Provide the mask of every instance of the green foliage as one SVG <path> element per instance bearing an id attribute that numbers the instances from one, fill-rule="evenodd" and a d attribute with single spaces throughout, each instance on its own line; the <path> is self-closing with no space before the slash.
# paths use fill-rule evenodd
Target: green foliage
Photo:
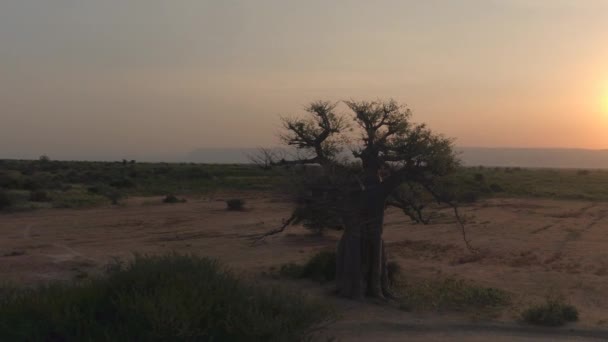
<path id="1" fill-rule="evenodd" d="M 53 206 L 57 208 L 75 208 L 90 207 L 102 204 L 107 203 L 107 199 L 103 196 L 92 194 L 76 189 L 63 192 L 57 192 L 53 197 Z"/>
<path id="2" fill-rule="evenodd" d="M 510 297 L 508 293 L 499 289 L 479 286 L 460 279 L 450 278 L 445 279 L 413 281 L 404 283 L 399 289 L 402 295 L 401 309 L 409 311 L 414 310 L 458 311 L 493 310 L 507 305 L 510 301 Z"/>
<path id="3" fill-rule="evenodd" d="M 123 198 L 129 196 L 154 196 L 170 194 L 198 194 L 220 189 L 235 190 L 271 190 L 281 181 L 283 172 L 276 170 L 262 170 L 252 165 L 213 165 L 182 163 L 147 163 L 52 161 L 0 160 L 0 188 L 13 191 L 45 191 L 49 193 L 55 207 L 78 207 L 80 202 L 90 202 L 86 200 L 65 201 L 66 197 L 74 198 L 74 191 L 81 193 L 80 189 L 86 189 L 96 203 L 105 203 L 109 200 L 116 205 Z M 30 201 L 28 197 L 23 198 L 19 197 L 11 202 L 10 207 L 22 209 L 41 206 Z M 108 200 L 100 200 L 99 197 L 104 197 Z"/>
<path id="4" fill-rule="evenodd" d="M 527 323 L 536 325 L 551 326 L 561 326 L 569 322 L 574 322 L 578 320 L 578 311 L 574 306 L 567 304 L 560 298 L 547 298 L 545 303 L 533 306 L 525 310 L 522 314 L 522 320 Z"/>
<path id="5" fill-rule="evenodd" d="M 213 260 L 192 256 L 175 255 L 138 257 L 128 266 L 118 262 L 111 265 L 106 276 L 101 278 L 84 277 L 81 281 L 72 285 L 57 283 L 38 288 L 0 289 L 0 340 L 5 341 L 293 341 L 309 339 L 311 330 L 329 318 L 332 310 L 299 294 L 293 294 L 277 288 L 256 285 L 239 280 Z"/>
<path id="6" fill-rule="evenodd" d="M 246 208 L 244 208 L 245 204 L 245 201 L 241 199 L 230 199 L 226 201 L 227 209 L 227 210 L 232 211 L 242 211 Z"/>
<path id="7" fill-rule="evenodd" d="M 486 168 L 482 170 L 471 168 L 461 168 L 454 176 L 454 182 L 464 189 L 475 189 L 475 186 L 467 181 L 476 173 L 484 174 L 485 184 L 490 184 L 489 191 L 478 187 L 481 199 L 495 196 L 520 198 L 524 197 L 602 201 L 608 200 L 608 170 L 595 170 L 581 176 L 580 170 L 566 169 L 533 169 L 511 168 Z"/>
<path id="8" fill-rule="evenodd" d="M 336 253 L 333 251 L 321 251 L 313 256 L 304 266 L 302 272 L 301 277 L 310 279 L 321 282 L 332 281 L 336 278 Z"/>
<path id="9" fill-rule="evenodd" d="M 283 264 L 279 270 L 279 275 L 290 278 L 301 279 L 309 279 L 320 282 L 326 282 L 335 280 L 336 274 L 336 253 L 332 251 L 321 251 L 311 257 L 304 265 L 300 265 L 293 263 Z"/>

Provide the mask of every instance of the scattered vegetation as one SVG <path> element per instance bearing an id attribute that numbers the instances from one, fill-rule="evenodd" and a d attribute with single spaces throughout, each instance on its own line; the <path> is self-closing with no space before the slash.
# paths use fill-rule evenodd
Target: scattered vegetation
<path id="1" fill-rule="evenodd" d="M 329 251 L 322 251 L 315 254 L 303 265 L 292 263 L 283 264 L 279 270 L 279 275 L 284 277 L 298 279 L 309 279 L 323 283 L 326 282 L 334 281 L 336 276 L 336 252 L 327 250 Z M 391 284 L 395 284 L 401 273 L 401 268 L 399 264 L 393 261 L 387 263 L 387 268 L 389 281 Z"/>
<path id="2" fill-rule="evenodd" d="M 404 280 L 402 274 L 400 265 L 394 261 L 389 261 L 387 265 L 388 278 L 392 287 L 397 290 L 401 309 L 408 311 L 457 311 L 473 313 L 477 315 L 492 314 L 505 307 L 510 303 L 510 294 L 500 289 L 480 286 L 461 279 L 451 278 L 424 280 Z M 321 282 L 335 281 L 335 274 L 336 253 L 329 251 L 323 251 L 316 254 L 304 265 L 289 263 L 282 265 L 279 271 L 279 276 L 296 279 L 310 279 Z"/>
<path id="3" fill-rule="evenodd" d="M 164 196 L 168 194 L 199 194 L 220 189 L 233 190 L 270 190 L 282 181 L 283 172 L 276 170 L 264 170 L 252 165 L 211 165 L 188 163 L 136 163 L 135 161 L 103 162 L 56 161 L 49 158 L 42 158 L 38 160 L 0 160 L 0 210 L 17 210 L 44 207 L 77 207 L 104 204 L 118 204 L 124 198 L 130 196 Z M 47 197 L 40 197 L 41 193 L 46 193 Z"/>
<path id="4" fill-rule="evenodd" d="M 510 297 L 508 293 L 503 290 L 489 287 L 478 286 L 462 279 L 450 278 L 442 279 L 405 281 L 398 287 L 401 299 L 401 309 L 408 311 L 417 310 L 448 311 L 457 311 L 472 312 L 479 314 L 486 312 L 491 312 L 506 306 L 510 301 Z"/>
<path id="5" fill-rule="evenodd" d="M 38 160 L 0 160 L 0 211 L 17 210 L 44 207 L 78 207 L 112 203 L 117 204 L 126 196 L 164 196 L 168 194 L 199 194 L 220 189 L 233 190 L 271 190 L 286 182 L 292 175 L 279 168 L 266 170 L 253 165 L 213 165 L 186 163 L 175 163 L 97 162 L 57 161 L 45 158 Z M 471 168 L 460 168 L 449 180 L 455 189 L 456 200 L 463 203 L 496 196 L 513 197 L 544 197 L 558 199 L 574 199 L 608 201 L 608 189 L 604 186 L 608 181 L 608 170 L 576 170 L 501 168 Z M 47 198 L 37 197 L 45 191 Z"/>
<path id="6" fill-rule="evenodd" d="M 245 201 L 241 199 L 230 199 L 226 201 L 227 209 L 227 210 L 232 211 L 243 211 L 245 208 Z"/>
<path id="7" fill-rule="evenodd" d="M 561 326 L 569 322 L 574 322 L 578 320 L 578 310 L 572 305 L 566 303 L 560 298 L 550 298 L 544 303 L 533 306 L 525 310 L 522 314 L 522 320 L 527 323 L 536 325 L 549 326 Z"/>
<path id="8" fill-rule="evenodd" d="M 161 256 L 137 256 L 133 262 L 126 265 L 117 261 L 110 265 L 106 276 L 99 278 L 86 277 L 73 284 L 57 283 L 41 287 L 20 289 L 0 288 L 0 340 L 9 341 L 292 341 L 311 339 L 310 332 L 332 316 L 331 309 L 304 296 L 265 286 L 260 286 L 239 280 L 213 260 L 191 256 L 174 255 Z"/>

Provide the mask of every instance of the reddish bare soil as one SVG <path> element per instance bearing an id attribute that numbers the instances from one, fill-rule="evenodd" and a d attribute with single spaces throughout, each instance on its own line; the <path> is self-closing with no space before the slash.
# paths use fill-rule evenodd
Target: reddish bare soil
<path id="1" fill-rule="evenodd" d="M 404 339 L 485 341 L 488 337 L 498 341 L 523 340 L 572 340 L 604 336 L 600 329 L 608 328 L 608 219 L 608 203 L 514 199 L 493 199 L 463 209 L 469 220 L 467 233 L 473 245 L 481 250 L 481 257 L 475 257 L 465 248 L 460 231 L 447 210 L 431 225 L 414 225 L 398 211 L 391 211 L 386 219 L 385 236 L 391 259 L 398 261 L 409 278 L 428 278 L 454 275 L 483 285 L 501 288 L 513 294 L 514 304 L 492 323 L 481 325 L 470 317 L 459 315 L 402 312 L 392 306 L 348 301 L 327 296 L 339 307 L 341 319 L 329 327 L 328 333 L 346 341 L 386 340 L 395 341 Z M 114 257 L 127 258 L 136 253 L 185 252 L 217 257 L 237 271 L 248 274 L 259 274 L 288 262 L 303 262 L 316 250 L 334 247 L 339 235 L 334 233 L 324 237 L 316 236 L 297 226 L 256 245 L 251 244 L 251 236 L 277 227 L 290 213 L 290 204 L 282 198 L 263 193 L 216 194 L 212 197 L 192 198 L 185 204 L 161 204 L 160 198 L 133 198 L 124 206 L 77 210 L 46 210 L 0 215 L 0 280 L 21 284 L 34 284 L 55 279 L 70 279 L 96 273 Z M 576 330 L 557 329 L 558 335 L 546 335 L 545 330 L 513 324 L 523 308 L 556 293 L 564 296 L 580 310 L 580 322 L 568 327 Z M 242 212 L 227 212 L 223 199 L 238 196 L 247 200 L 249 210 Z M 307 282 L 295 282 L 296 286 L 320 295 L 326 295 L 326 288 Z"/>

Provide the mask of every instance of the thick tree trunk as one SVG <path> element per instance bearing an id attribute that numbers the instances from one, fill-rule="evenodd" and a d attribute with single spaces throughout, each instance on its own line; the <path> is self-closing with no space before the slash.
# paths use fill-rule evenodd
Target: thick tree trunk
<path id="1" fill-rule="evenodd" d="M 339 295 L 351 298 L 360 298 L 366 295 L 378 298 L 383 298 L 390 295 L 387 268 L 387 262 L 383 239 L 377 237 L 371 238 L 366 238 L 347 230 L 343 235 L 338 245 L 337 252 L 337 290 Z"/>
<path id="2" fill-rule="evenodd" d="M 351 298 L 360 298 L 365 295 L 378 298 L 383 298 L 389 294 L 386 255 L 382 237 L 383 229 L 384 201 L 375 197 L 373 193 L 365 193 L 365 200 L 361 201 L 359 206 L 350 211 L 350 215 L 344 217 L 345 230 L 337 248 L 337 290 L 340 295 Z"/>
<path id="3" fill-rule="evenodd" d="M 363 297 L 364 292 L 363 279 L 361 233 L 357 227 L 350 227 L 345 230 L 339 243 L 337 253 L 337 275 L 336 277 L 338 294 L 345 297 L 357 299 Z"/>

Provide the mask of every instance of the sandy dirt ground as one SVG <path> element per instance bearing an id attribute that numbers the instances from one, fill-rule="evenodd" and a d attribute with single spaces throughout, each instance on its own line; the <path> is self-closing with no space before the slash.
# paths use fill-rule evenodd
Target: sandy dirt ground
<path id="1" fill-rule="evenodd" d="M 468 217 L 467 233 L 473 245 L 481 250 L 480 257 L 472 257 L 464 246 L 460 229 L 454 223 L 448 212 L 442 213 L 434 223 L 426 226 L 413 224 L 399 211 L 388 212 L 385 226 L 385 238 L 390 258 L 399 262 L 407 276 L 413 279 L 452 276 L 468 279 L 482 285 L 501 288 L 513 293 L 513 305 L 490 323 L 462 315 L 429 313 L 407 313 L 390 306 L 369 302 L 355 302 L 327 296 L 339 309 L 342 318 L 328 327 L 327 333 L 344 341 L 399 341 L 403 340 L 438 341 L 474 341 L 583 340 L 608 340 L 608 203 L 527 199 L 492 199 L 462 209 Z M 297 226 L 255 245 L 251 245 L 251 236 L 277 227 L 290 213 L 291 206 L 285 199 L 265 193 L 217 194 L 209 197 L 191 198 L 184 204 L 162 204 L 159 198 L 131 198 L 124 206 L 74 210 L 53 209 L 0 215 L 0 281 L 22 284 L 34 284 L 56 279 L 67 280 L 95 273 L 114 257 L 127 258 L 136 253 L 188 252 L 219 258 L 238 273 L 260 274 L 288 262 L 302 262 L 317 250 L 335 247 L 339 236 L 333 233 L 323 237 L 316 236 Z M 531 328 L 514 323 L 522 309 L 545 298 L 548 294 L 561 294 L 580 310 L 580 322 L 558 329 Z M 225 211 L 225 198 L 238 197 L 246 200 L 250 210 L 242 212 Z M 326 289 L 308 282 L 296 282 L 305 291 L 325 295 Z"/>

